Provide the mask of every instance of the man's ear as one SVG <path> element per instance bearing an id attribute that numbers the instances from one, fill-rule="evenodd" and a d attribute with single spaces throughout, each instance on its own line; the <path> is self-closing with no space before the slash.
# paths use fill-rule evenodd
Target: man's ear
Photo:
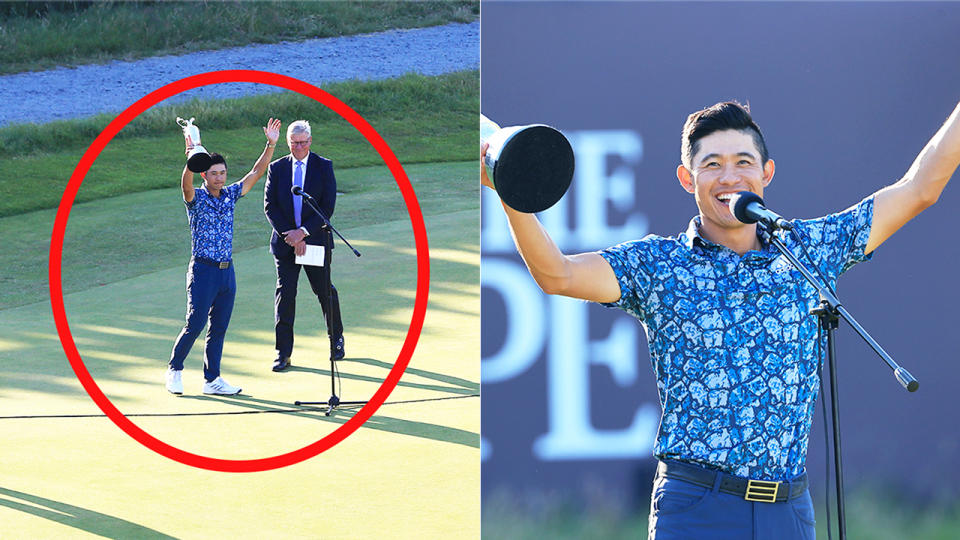
<path id="1" fill-rule="evenodd" d="M 691 172 L 681 163 L 677 168 L 677 176 L 679 181 L 684 189 L 689 193 L 694 193 L 694 184 Z"/>
<path id="2" fill-rule="evenodd" d="M 775 172 L 775 165 L 774 160 L 770 159 L 764 164 L 763 171 L 764 169 L 763 182 L 763 187 L 767 187 L 771 182 Z"/>

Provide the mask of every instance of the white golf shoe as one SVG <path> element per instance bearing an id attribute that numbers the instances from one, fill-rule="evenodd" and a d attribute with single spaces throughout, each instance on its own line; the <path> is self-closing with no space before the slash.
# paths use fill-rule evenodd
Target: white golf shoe
<path id="1" fill-rule="evenodd" d="M 231 385 L 221 377 L 218 377 L 210 382 L 205 382 L 201 393 L 209 395 L 234 395 L 239 394 L 242 390 L 240 387 L 236 387 Z"/>
<path id="2" fill-rule="evenodd" d="M 181 375 L 183 371 L 177 370 L 169 369 L 166 373 L 166 388 L 170 393 L 180 395 L 183 393 L 183 387 Z"/>

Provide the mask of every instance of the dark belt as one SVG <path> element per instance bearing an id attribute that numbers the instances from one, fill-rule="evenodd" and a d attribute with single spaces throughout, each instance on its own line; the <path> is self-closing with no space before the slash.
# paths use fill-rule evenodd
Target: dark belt
<path id="1" fill-rule="evenodd" d="M 660 461 L 657 470 L 657 475 L 689 482 L 704 487 L 713 488 L 717 475 L 721 476 L 719 491 L 738 496 L 750 501 L 772 503 L 795 499 L 800 496 L 806 491 L 808 484 L 806 472 L 790 481 L 769 481 L 746 479 L 719 471 L 712 470 L 696 465 L 672 460 L 670 461 Z"/>
<path id="2" fill-rule="evenodd" d="M 210 259 L 204 257 L 200 257 L 194 256 L 193 259 L 195 261 L 209 266 L 213 266 L 222 269 L 226 269 L 230 267 L 232 263 L 231 261 L 218 261 Z"/>

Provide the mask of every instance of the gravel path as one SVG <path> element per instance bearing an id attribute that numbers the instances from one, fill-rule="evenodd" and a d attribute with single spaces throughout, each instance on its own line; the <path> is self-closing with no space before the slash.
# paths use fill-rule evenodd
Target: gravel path
<path id="1" fill-rule="evenodd" d="M 371 34 L 264 45 L 256 45 L 172 56 L 154 57 L 136 61 L 116 61 L 104 64 L 0 76 L 0 126 L 16 123 L 42 123 L 122 110 L 151 91 L 176 80 L 199 73 L 227 69 L 254 69 L 284 74 L 318 86 L 326 83 L 353 79 L 372 80 L 391 78 L 410 72 L 432 75 L 479 68 L 479 22 L 408 30 L 394 30 Z M 272 86 L 249 83 L 229 83 L 197 88 L 166 100 L 165 104 L 197 97 L 210 98 L 228 98 L 260 93 L 286 91 Z"/>

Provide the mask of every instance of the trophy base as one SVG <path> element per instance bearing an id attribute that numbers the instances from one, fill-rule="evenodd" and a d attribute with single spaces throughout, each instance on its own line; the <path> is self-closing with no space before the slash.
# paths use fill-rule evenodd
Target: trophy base
<path id="1" fill-rule="evenodd" d="M 191 172 L 198 173 L 206 172 L 212 166 L 212 159 L 208 153 L 201 147 L 197 147 L 192 151 L 187 160 L 187 167 Z"/>
<path id="2" fill-rule="evenodd" d="M 525 127 L 515 132 L 505 141 L 493 167 L 492 179 L 499 197 L 509 206 L 515 210 L 526 213 L 535 213 L 548 209 L 559 201 L 567 191 L 572 180 L 574 171 L 574 155 L 571 145 L 557 129 L 543 125 L 534 125 Z"/>

